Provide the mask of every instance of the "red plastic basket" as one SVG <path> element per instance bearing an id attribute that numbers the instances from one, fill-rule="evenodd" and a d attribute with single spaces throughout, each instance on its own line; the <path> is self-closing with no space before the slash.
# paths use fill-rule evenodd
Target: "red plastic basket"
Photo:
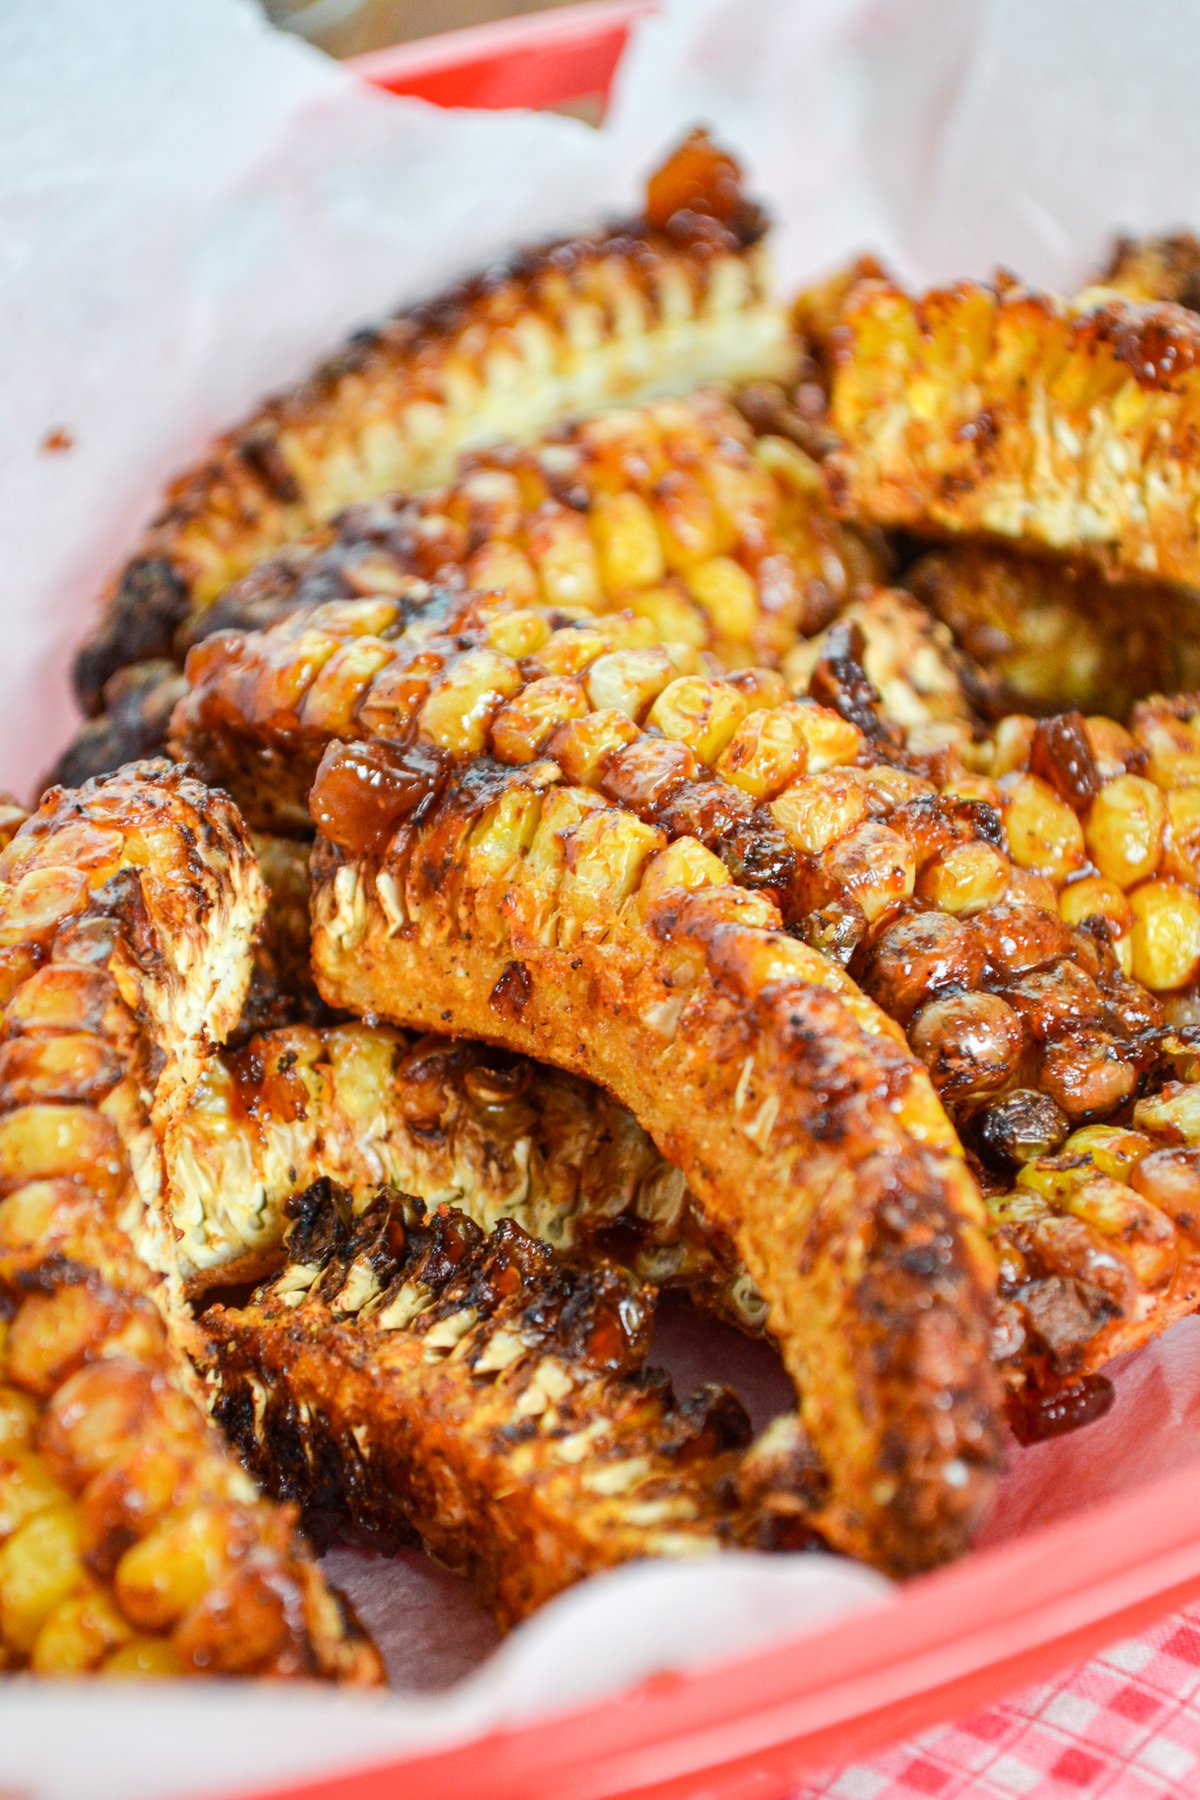
<path id="1" fill-rule="evenodd" d="M 270 1800 L 394 1800 L 400 1795 L 433 1794 L 440 1800 L 691 1800 L 771 1800 L 808 1771 L 860 1759 L 892 1741 L 989 1704 L 1200 1597 L 1200 1461 L 1197 1466 L 908 1584 L 886 1606 L 756 1654 L 688 1675 L 663 1675 L 605 1702 L 450 1748 L 270 1792 Z M 548 107 L 605 94 L 633 23 L 653 8 L 646 0 L 605 1 L 454 34 L 357 59 L 355 66 L 377 86 L 444 105 Z"/>

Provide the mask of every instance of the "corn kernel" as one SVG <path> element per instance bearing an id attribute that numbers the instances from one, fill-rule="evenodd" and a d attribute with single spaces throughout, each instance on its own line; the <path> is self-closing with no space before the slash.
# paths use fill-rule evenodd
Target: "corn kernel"
<path id="1" fill-rule="evenodd" d="M 811 775 L 801 778 L 770 804 L 770 811 L 795 846 L 808 855 L 818 855 L 864 820 L 869 814 L 869 801 L 862 782 L 852 778 L 857 771 L 832 771 L 823 775 Z"/>
<path id="2" fill-rule="evenodd" d="M 559 764 L 566 779 L 574 784 L 592 785 L 606 759 L 639 738 L 638 728 L 625 713 L 609 709 L 589 711 L 577 720 L 568 721 L 556 729 L 547 746 L 547 753 Z"/>
<path id="3" fill-rule="evenodd" d="M 1106 1125 L 1090 1125 L 1074 1131 L 1063 1146 L 1064 1156 L 1085 1155 L 1101 1173 L 1116 1180 L 1125 1179 L 1129 1171 L 1154 1148 L 1154 1141 L 1142 1132 Z"/>
<path id="4" fill-rule="evenodd" d="M 31 1667 L 35 1673 L 45 1676 L 63 1676 L 83 1673 L 94 1669 L 115 1649 L 131 1640 L 132 1632 L 106 1595 L 99 1591 L 92 1590 L 73 1595 L 57 1606 L 42 1624 L 32 1648 Z"/>
<path id="5" fill-rule="evenodd" d="M 577 606 L 597 612 L 606 611 L 606 597 L 601 585 L 596 553 L 586 521 L 576 513 L 563 509 L 555 512 L 535 515 L 528 528 L 529 553 L 537 571 L 544 601 L 553 606 Z"/>
<path id="6" fill-rule="evenodd" d="M 488 644 L 502 655 L 518 662 L 539 652 L 549 640 L 551 634 L 550 627 L 543 613 L 535 609 L 517 608 L 512 610 L 506 605 L 488 616 L 486 628 Z"/>
<path id="7" fill-rule="evenodd" d="M 1151 880 L 1135 890 L 1129 898 L 1134 917 L 1131 935 L 1134 977 L 1155 992 L 1184 986 L 1193 977 L 1200 962 L 1200 899 L 1191 889 L 1179 883 L 1165 880 Z"/>
<path id="8" fill-rule="evenodd" d="M 626 491 L 611 495 L 599 495 L 592 510 L 590 522 L 601 570 L 602 583 L 609 592 L 650 586 L 661 582 L 666 571 L 662 543 L 654 516 L 643 500 L 633 493 Z"/>
<path id="9" fill-rule="evenodd" d="M 731 740 L 735 730 L 748 711 L 747 701 L 730 684 L 695 676 L 682 676 L 668 685 L 655 700 L 647 717 L 647 725 L 658 729 L 668 738 L 686 743 L 705 764 L 712 766 Z"/>
<path id="10" fill-rule="evenodd" d="M 992 751 L 990 773 L 996 781 L 1015 770 L 1024 770 L 1029 762 L 1037 721 L 1027 716 L 1014 714 L 1001 719 L 992 736 Z"/>
<path id="11" fill-rule="evenodd" d="M 565 677 L 542 677 L 528 684 L 496 712 L 491 728 L 491 747 L 498 760 L 515 765 L 527 763 L 539 755 L 554 728 L 565 720 L 582 718 L 590 710 L 582 683 Z"/>
<path id="12" fill-rule="evenodd" d="M 832 847 L 827 866 L 830 877 L 856 901 L 868 923 L 873 923 L 886 911 L 913 893 L 916 874 L 916 860 L 912 845 L 901 835 L 880 822 L 868 819 L 843 837 Z"/>
<path id="13" fill-rule="evenodd" d="M 599 657 L 587 673 L 586 682 L 589 699 L 594 708 L 617 710 L 638 721 L 651 703 L 677 676 L 678 670 L 666 647 L 656 646 L 642 650 L 621 650 Z"/>
<path id="14" fill-rule="evenodd" d="M 119 1310 L 101 1301 L 85 1283 L 79 1283 L 44 1293 L 34 1293 L 23 1304 L 12 1323 L 8 1349 L 8 1374 L 16 1385 L 33 1394 L 48 1397 L 99 1342 L 111 1331 L 120 1318 Z"/>
<path id="15" fill-rule="evenodd" d="M 607 908 L 597 909 L 597 897 L 603 894 L 619 905 L 635 891 L 645 860 L 663 847 L 663 834 L 623 811 L 607 810 L 589 815 L 565 836 L 565 873 L 559 889 L 560 946 L 565 948 L 579 938 L 610 930 Z"/>
<path id="16" fill-rule="evenodd" d="M 971 841 L 953 846 L 928 864 L 921 872 L 917 882 L 917 893 L 942 911 L 954 915 L 970 916 L 998 903 L 1007 892 L 1013 872 L 1009 859 L 993 846 L 981 841 Z"/>
<path id="17" fill-rule="evenodd" d="M 1124 772 L 1128 759 L 1138 749 L 1129 731 L 1110 719 L 1098 716 L 1085 719 L 1086 734 L 1091 752 L 1102 781 L 1108 781 Z"/>
<path id="18" fill-rule="evenodd" d="M 1166 797 L 1168 825 L 1162 873 L 1200 886 L 1200 788 L 1171 790 Z"/>
<path id="19" fill-rule="evenodd" d="M 1085 843 L 1083 829 L 1074 811 L 1037 777 L 1022 774 L 1008 785 L 1008 805 L 1005 816 L 1006 834 L 1011 856 L 1018 865 L 1042 874 L 1055 881 L 1061 881 L 1085 862 Z"/>
<path id="20" fill-rule="evenodd" d="M 31 1444 L 38 1416 L 38 1410 L 32 1398 L 11 1386 L 0 1384 L 0 1456 Z"/>
<path id="21" fill-rule="evenodd" d="M 218 1508 L 196 1507 L 181 1515 L 170 1516 L 122 1556 L 114 1577 L 114 1593 L 122 1613 L 135 1626 L 150 1631 L 168 1629 L 202 1600 L 229 1565 L 231 1519 L 227 1511 Z"/>
<path id="22" fill-rule="evenodd" d="M 1106 785 L 1092 802 L 1085 828 L 1085 840 L 1090 857 L 1102 875 L 1126 889 L 1153 874 L 1159 866 L 1167 807 L 1162 791 L 1152 783 L 1134 775 L 1121 775 Z"/>
<path id="23" fill-rule="evenodd" d="M 1108 922 L 1114 937 L 1119 940 L 1130 931 L 1133 921 L 1133 912 L 1127 895 L 1115 881 L 1099 876 L 1092 876 L 1070 883 L 1060 890 L 1058 896 L 1058 911 L 1064 922 L 1073 927 L 1089 917 L 1102 917 Z"/>
<path id="24" fill-rule="evenodd" d="M 770 799 L 807 772 L 807 754 L 805 738 L 796 717 L 799 707 L 788 704 L 775 709 L 754 711 L 741 722 L 717 763 L 717 773 L 723 779 L 759 800 Z"/>
<path id="25" fill-rule="evenodd" d="M 990 805 L 1003 816 L 1006 803 L 1006 796 L 998 781 L 979 774 L 966 774 L 946 784 L 941 791 L 945 799 L 981 802 Z"/>
<path id="26" fill-rule="evenodd" d="M 797 706 L 798 725 L 804 739 L 808 772 L 813 775 L 854 762 L 862 747 L 862 735 L 856 727 L 831 710 L 811 702 Z"/>
<path id="27" fill-rule="evenodd" d="M 185 1672 L 182 1662 L 168 1639 L 137 1636 L 111 1653 L 101 1665 L 106 1676 L 142 1679 L 177 1677 Z"/>
<path id="28" fill-rule="evenodd" d="M 44 1461 L 33 1452 L 13 1446 L 0 1459 L 0 1540 L 6 1540 L 29 1518 L 38 1513 L 67 1503 L 69 1497 L 61 1484 L 56 1481 Z M 14 1395 L 15 1400 L 24 1396 Z"/>
<path id="29" fill-rule="evenodd" d="M 729 875 L 725 865 L 694 838 L 684 837 L 677 840 L 652 858 L 644 870 L 638 893 L 639 907 L 644 917 L 649 908 L 666 893 L 680 889 L 695 891 L 701 888 L 728 885 Z"/>
<path id="30" fill-rule="evenodd" d="M 75 1508 L 68 1504 L 49 1508 L 27 1519 L 0 1548 L 0 1631 L 5 1642 L 24 1655 L 30 1651 L 44 1622 L 58 1605 L 84 1583 L 85 1576 L 79 1549 L 79 1527 Z"/>
<path id="31" fill-rule="evenodd" d="M 714 557 L 691 568 L 686 577 L 687 586 L 694 599 L 706 611 L 716 636 L 750 642 L 760 621 L 761 609 L 757 585 L 747 570 L 730 557 Z"/>
<path id="32" fill-rule="evenodd" d="M 1138 733 L 1141 744 L 1148 754 L 1147 775 L 1159 786 L 1168 790 L 1200 785 L 1200 738 L 1190 722 L 1168 717 L 1158 717 L 1145 721 Z"/>
<path id="33" fill-rule="evenodd" d="M 796 444 L 788 439 L 771 434 L 763 436 L 756 441 L 754 452 L 758 465 L 769 472 L 773 478 L 803 498 L 814 498 L 822 495 L 822 478 L 819 465 Z"/>
<path id="34" fill-rule="evenodd" d="M 0 1120 L 0 1189 L 6 1191 L 33 1180 L 86 1176 L 91 1191 L 100 1199 L 115 1200 L 123 1190 L 128 1170 L 118 1132 L 110 1120 L 91 1108 L 78 1106 L 34 1104 L 15 1109 Z"/>
<path id="35" fill-rule="evenodd" d="M 628 607 L 637 616 L 649 622 L 653 627 L 656 640 L 677 642 L 702 650 L 710 640 L 709 622 L 700 608 L 678 589 L 663 584 L 637 591 L 627 596 Z"/>
<path id="36" fill-rule="evenodd" d="M 301 709 L 301 720 L 306 729 L 332 736 L 344 734 L 352 727 L 357 706 L 376 674 L 394 659 L 394 649 L 391 644 L 369 639 L 353 639 L 337 651 L 321 669 L 305 697 Z"/>
<path id="37" fill-rule="evenodd" d="M 493 539 L 485 544 L 469 561 L 467 571 L 468 584 L 477 591 L 502 593 L 521 606 L 533 605 L 540 598 L 537 576 L 528 558 L 514 545 Z"/>
<path id="38" fill-rule="evenodd" d="M 1133 1122 L 1135 1129 L 1144 1130 L 1169 1143 L 1181 1143 L 1191 1146 L 1200 1146 L 1200 1084 L 1176 1082 L 1167 1084 L 1160 1093 L 1138 1101 L 1134 1109 Z"/>
<path id="39" fill-rule="evenodd" d="M 35 866 L 4 894 L 0 909 L 0 949 L 19 948 L 25 941 L 45 938 L 66 918 L 81 910 L 87 902 L 89 891 L 85 876 L 76 869 L 58 866 L 42 867 Z"/>
<path id="40" fill-rule="evenodd" d="M 493 715 L 501 703 L 516 694 L 524 684 L 519 668 L 511 659 L 483 646 L 468 650 L 449 666 L 443 679 L 432 688 L 419 714 L 419 727 L 424 737 L 456 756 L 479 754 L 484 748 Z"/>

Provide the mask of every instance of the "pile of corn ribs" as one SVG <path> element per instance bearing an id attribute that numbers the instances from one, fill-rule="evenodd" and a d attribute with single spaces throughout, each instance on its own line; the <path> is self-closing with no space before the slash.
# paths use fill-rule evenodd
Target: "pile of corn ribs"
<path id="1" fill-rule="evenodd" d="M 330 1541 L 424 1545 L 509 1626 L 582 1577 L 638 1558 L 826 1548 L 902 1578 L 964 1554 L 987 1515 L 1008 1445 L 1087 1423 L 1112 1399 L 1106 1366 L 1200 1305 L 1200 691 L 1200 246 L 1185 238 L 1122 245 L 1093 286 L 1066 300 L 1001 280 L 913 296 L 869 258 L 788 302 L 771 285 L 766 224 L 730 156 L 696 132 L 649 178 L 643 214 L 587 239 L 542 245 L 367 333 L 216 443 L 183 477 L 109 590 L 74 670 L 86 722 L 36 809 L 0 808 L 0 1660 L 40 1674 L 255 1675 L 378 1684 L 382 1661 L 313 1555 Z M 772 1342 L 795 1388 L 794 1407 L 756 1435 L 736 1393 L 714 1386 L 681 1397 L 648 1358 L 661 1293 Z"/>

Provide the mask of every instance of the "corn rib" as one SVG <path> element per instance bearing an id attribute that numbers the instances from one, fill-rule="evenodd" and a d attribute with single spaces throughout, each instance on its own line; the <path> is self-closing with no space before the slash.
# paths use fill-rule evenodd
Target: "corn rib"
<path id="1" fill-rule="evenodd" d="M 162 763 L 142 765 L 75 793 L 53 791 L 0 855 L 0 1450 L 0 1651 L 5 1666 L 50 1674 L 251 1674 L 379 1681 L 380 1663 L 324 1584 L 287 1511 L 262 1501 L 205 1415 L 182 1345 L 187 1333 L 164 1198 L 158 1136 L 179 1113 L 210 1041 L 233 1024 L 244 992 L 261 893 L 247 837 L 229 801 Z"/>
<path id="2" fill-rule="evenodd" d="M 215 1306 L 205 1314 L 215 1412 L 259 1478 L 275 1492 L 301 1503 L 315 1530 L 389 1546 L 413 1530 L 440 1561 L 471 1576 L 503 1627 L 512 1625 L 569 1584 L 637 1557 L 706 1557 L 726 1545 L 775 1547 L 812 1541 L 797 1494 L 756 1493 L 747 1416 L 729 1390 L 708 1387 L 679 1405 L 664 1377 L 643 1369 L 653 1311 L 651 1294 L 606 1264 L 581 1268 L 504 1220 L 488 1234 L 450 1207 L 425 1220 L 419 1203 L 385 1191 L 357 1218 L 338 1190 L 323 1180 L 298 1199 L 285 1269 L 242 1310 Z M 819 1504 L 820 1484 L 813 1469 L 813 1505 Z"/>
<path id="3" fill-rule="evenodd" d="M 1200 387 L 1200 325 L 1192 315 L 1170 305 L 1139 307 L 1119 298 L 1072 303 L 1002 282 L 993 287 L 967 283 L 914 298 L 887 282 L 866 281 L 851 290 L 838 329 L 829 418 L 843 446 L 824 463 L 829 494 L 844 516 L 933 536 L 985 535 L 1085 557 L 1110 574 L 1200 585 L 1196 436 Z"/>
<path id="4" fill-rule="evenodd" d="M 668 835 L 697 837 L 739 883 L 771 893 L 790 929 L 843 962 L 911 1036 L 957 1120 L 986 1151 L 993 1114 L 1009 1119 L 1011 1094 L 1033 1092 L 1063 1138 L 1072 1124 L 1105 1117 L 1125 1104 L 1154 1055 L 1152 1033 L 1163 1022 L 1157 1002 L 1127 979 L 1108 941 L 1057 917 L 1054 846 L 1041 841 L 1060 824 L 1055 808 L 1006 807 L 1003 789 L 965 771 L 943 751 L 915 758 L 880 714 L 851 627 L 833 627 L 810 674 L 814 698 L 795 702 L 777 673 L 747 670 L 721 680 L 702 674 L 691 646 L 647 644 L 645 622 L 621 613 L 565 624 L 561 612 L 451 595 L 443 600 L 337 603 L 301 612 L 259 636 L 220 635 L 197 647 L 188 662 L 193 689 L 176 714 L 176 745 L 213 779 L 231 787 L 247 811 L 298 829 L 324 743 L 377 733 L 386 746 L 417 740 L 411 753 L 346 754 L 329 773 L 328 791 L 377 793 L 374 817 L 400 818 L 466 747 L 518 766 L 549 752 L 571 780 L 625 806 Z"/>
<path id="5" fill-rule="evenodd" d="M 302 385 L 273 400 L 213 445 L 201 463 L 172 482 L 164 509 L 105 596 L 101 623 L 76 660 L 76 688 L 87 712 L 100 711 L 106 682 L 128 663 L 173 655 L 176 634 L 248 568 L 349 505 L 388 492 L 423 488 L 446 481 L 463 450 L 499 440 L 532 440 L 565 416 L 716 382 L 779 375 L 795 360 L 784 308 L 771 296 L 761 214 L 739 191 L 736 166 L 705 143 L 687 143 L 650 181 L 645 216 L 592 237 L 538 246 L 375 328 L 358 333 Z"/>

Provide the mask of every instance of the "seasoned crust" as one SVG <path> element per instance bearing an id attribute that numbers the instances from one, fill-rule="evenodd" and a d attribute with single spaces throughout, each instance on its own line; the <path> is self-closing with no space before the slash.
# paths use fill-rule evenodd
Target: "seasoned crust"
<path id="1" fill-rule="evenodd" d="M 343 1195 L 324 1181 L 300 1196 L 285 1269 L 243 1309 L 216 1307 L 205 1313 L 215 1411 L 251 1467 L 274 1492 L 300 1502 L 317 1531 L 389 1547 L 415 1529 L 427 1548 L 449 1567 L 470 1575 L 502 1626 L 509 1627 L 575 1580 L 639 1557 L 706 1557 L 725 1545 L 799 1546 L 812 1538 L 795 1515 L 775 1514 L 764 1495 L 742 1504 L 738 1481 L 750 1424 L 732 1392 L 710 1386 L 679 1404 L 664 1376 L 644 1367 L 653 1310 L 651 1294 L 605 1263 L 581 1267 L 502 1219 L 488 1234 L 449 1207 L 424 1220 L 419 1204 L 384 1192 L 356 1219 Z"/>
<path id="2" fill-rule="evenodd" d="M 1192 233 L 1180 232 L 1152 238 L 1119 237 L 1114 244 L 1109 262 L 1096 278 L 1096 286 L 1119 293 L 1136 302 L 1169 302 L 1200 312 L 1200 242 Z"/>
<path id="3" fill-rule="evenodd" d="M 565 416 L 658 393 L 684 392 L 708 382 L 781 375 L 793 359 L 784 309 L 770 296 L 761 213 L 734 186 L 707 202 L 695 185 L 684 184 L 692 199 L 669 216 L 651 203 L 651 216 L 615 225 L 594 236 L 542 244 L 494 265 L 441 296 L 357 334 L 304 383 L 265 404 L 211 447 L 203 461 L 170 484 L 165 506 L 103 598 L 101 622 L 75 661 L 76 691 L 87 712 L 98 710 L 104 685 L 123 664 L 171 654 L 178 634 L 247 568 L 353 503 L 392 491 L 421 489 L 447 480 L 461 451 L 495 440 L 535 438 Z"/>
<path id="4" fill-rule="evenodd" d="M 866 282 L 852 289 L 837 333 L 830 420 L 843 445 L 824 464 L 829 494 L 842 515 L 931 536 L 985 535 L 1082 556 L 1109 573 L 1200 585 L 1200 536 L 1195 525 L 1200 488 L 1200 322 L 1171 305 L 1138 306 L 1120 299 L 1078 304 L 1001 281 L 994 287 L 968 282 L 915 297 L 887 282 Z"/>
<path id="5" fill-rule="evenodd" d="M 4 1665 L 64 1674 L 88 1670 L 294 1676 L 377 1683 L 381 1664 L 326 1587 L 297 1532 L 294 1514 L 262 1502 L 207 1420 L 186 1355 L 195 1330 L 181 1305 L 174 1236 L 165 1212 L 159 1136 L 184 1105 L 200 1063 L 240 1009 L 263 894 L 247 837 L 231 802 L 168 764 L 151 762 L 75 792 L 53 790 L 0 856 L 0 1321 L 0 1390 L 4 1448 L 0 1461 L 0 1648 Z"/>
<path id="6" fill-rule="evenodd" d="M 898 1033 L 834 966 L 781 932 L 778 911 L 763 897 L 729 886 L 724 869 L 692 840 L 676 842 L 587 791 L 564 786 L 552 763 L 510 770 L 479 760 L 375 856 L 357 858 L 319 844 L 314 869 L 314 969 L 330 1002 L 517 1048 L 598 1082 L 626 1103 L 688 1181 L 711 1220 L 731 1237 L 767 1303 L 769 1323 L 800 1392 L 802 1420 L 832 1485 L 821 1525 L 836 1545 L 899 1572 L 959 1553 L 986 1506 L 997 1455 L 994 1379 L 987 1356 L 990 1267 L 975 1190 L 927 1080 Z"/>

